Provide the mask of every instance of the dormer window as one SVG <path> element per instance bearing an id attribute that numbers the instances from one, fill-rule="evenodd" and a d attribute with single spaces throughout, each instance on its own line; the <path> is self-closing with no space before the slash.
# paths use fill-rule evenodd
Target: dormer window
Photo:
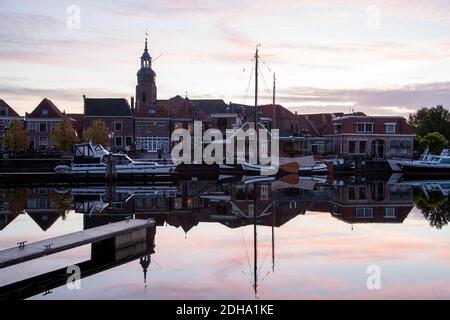
<path id="1" fill-rule="evenodd" d="M 357 123 L 356 125 L 356 129 L 357 133 L 373 133 L 373 123 Z"/>
<path id="2" fill-rule="evenodd" d="M 396 124 L 394 123 L 385 123 L 385 133 L 393 134 L 396 133 Z"/>
<path id="3" fill-rule="evenodd" d="M 334 133 L 340 133 L 342 128 L 342 124 L 340 123 L 336 123 L 332 125 L 334 125 Z"/>
<path id="4" fill-rule="evenodd" d="M 156 110 L 154 109 L 149 109 L 148 112 L 151 116 L 152 115 L 156 114 Z"/>

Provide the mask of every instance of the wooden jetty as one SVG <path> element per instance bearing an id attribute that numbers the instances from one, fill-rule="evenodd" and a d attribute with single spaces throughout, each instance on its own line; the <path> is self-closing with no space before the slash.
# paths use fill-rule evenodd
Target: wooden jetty
<path id="1" fill-rule="evenodd" d="M 130 238 L 137 237 L 142 237 L 139 231 L 144 231 L 155 226 L 154 220 L 127 220 L 77 232 L 28 244 L 23 242 L 19 243 L 17 247 L 12 248 L 0 251 L 0 269 L 34 259 L 88 244 L 98 242 L 109 239 L 115 238 L 117 244 L 130 242 Z"/>

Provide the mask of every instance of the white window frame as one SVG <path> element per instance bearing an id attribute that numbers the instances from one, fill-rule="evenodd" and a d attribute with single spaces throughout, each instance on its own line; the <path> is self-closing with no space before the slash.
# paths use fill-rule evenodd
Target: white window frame
<path id="1" fill-rule="evenodd" d="M 385 218 L 396 218 L 396 211 L 394 207 L 386 207 L 385 210 L 385 215 L 384 213 Z"/>
<path id="2" fill-rule="evenodd" d="M 385 129 L 385 133 L 390 134 L 395 134 L 396 132 L 396 123 L 385 123 L 384 125 Z M 393 127 L 393 131 L 388 131 L 388 127 Z"/>
<path id="3" fill-rule="evenodd" d="M 35 122 L 28 122 L 27 124 L 28 132 L 31 133 L 36 133 L 37 131 L 37 123 Z"/>
<path id="4" fill-rule="evenodd" d="M 44 147 L 48 147 L 49 144 L 48 137 L 44 136 L 40 136 L 38 140 L 39 140 L 39 148 Z M 45 144 L 43 144 L 41 143 L 41 139 L 45 139 Z"/>
<path id="5" fill-rule="evenodd" d="M 373 218 L 373 208 L 362 207 L 360 208 L 356 208 L 355 215 L 356 218 L 363 218 L 361 219 L 368 218 Z"/>
<path id="6" fill-rule="evenodd" d="M 121 136 L 118 136 L 114 137 L 114 143 L 115 147 L 122 147 L 123 145 L 123 137 Z M 119 144 L 121 145 L 117 144 L 117 139 L 120 138 L 121 140 L 121 144 Z"/>
<path id="7" fill-rule="evenodd" d="M 356 128 L 356 132 L 359 133 L 373 133 L 374 131 L 374 123 L 372 122 L 357 122 L 356 124 L 355 122 Z M 359 130 L 359 125 L 364 125 L 364 130 L 362 131 Z M 367 128 L 370 124 L 371 128 L 371 131 L 367 130 Z"/>

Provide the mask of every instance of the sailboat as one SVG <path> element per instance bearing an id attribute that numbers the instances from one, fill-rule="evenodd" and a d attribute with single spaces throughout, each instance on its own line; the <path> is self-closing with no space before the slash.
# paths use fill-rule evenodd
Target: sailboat
<path id="1" fill-rule="evenodd" d="M 267 176 L 276 175 L 280 171 L 283 173 L 299 173 L 299 167 L 298 163 L 294 162 L 286 163 L 282 165 L 266 165 L 258 164 L 258 148 L 259 138 L 257 133 L 257 141 L 256 152 L 257 164 L 246 162 L 242 165 L 243 171 L 247 174 L 258 173 L 261 175 L 269 175 Z M 255 54 L 255 99 L 254 122 L 254 128 L 257 132 L 258 121 L 258 91 L 259 69 L 259 46 L 257 46 Z M 275 98 L 276 78 L 274 73 L 273 92 L 273 108 L 275 108 Z"/>

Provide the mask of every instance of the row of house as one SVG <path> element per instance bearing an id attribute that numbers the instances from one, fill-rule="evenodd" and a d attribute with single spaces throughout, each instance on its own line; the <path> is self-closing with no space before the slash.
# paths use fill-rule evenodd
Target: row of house
<path id="1" fill-rule="evenodd" d="M 202 121 L 203 129 L 216 128 L 224 132 L 228 129 L 237 129 L 248 122 L 254 123 L 255 107 L 240 104 L 228 103 L 221 99 L 204 99 L 196 100 L 178 96 L 165 100 L 157 100 L 156 74 L 152 68 L 152 59 L 149 53 L 146 39 L 144 52 L 141 58 L 141 66 L 137 74 L 137 83 L 135 95 L 130 100 L 113 98 L 92 98 L 83 96 L 83 114 L 65 114 L 50 99 L 45 99 L 30 113 L 21 118 L 5 101 L 0 100 L 0 151 L 4 145 L 5 132 L 13 121 L 22 120 L 26 123 L 30 150 L 50 150 L 54 147 L 51 138 L 52 132 L 62 120 L 70 121 L 80 138 L 96 119 L 104 122 L 110 133 L 108 149 L 117 152 L 141 151 L 147 153 L 169 154 L 171 149 L 170 138 L 172 131 L 181 127 L 193 133 L 194 121 Z M 269 130 L 278 129 L 280 134 L 280 153 L 294 155 L 325 154 L 337 154 L 348 157 L 371 158 L 412 157 L 414 134 L 403 117 L 383 116 L 371 116 L 361 113 L 344 114 L 340 113 L 314 114 L 305 115 L 294 113 L 280 105 L 263 105 L 258 107 L 257 116 L 260 125 Z"/>

